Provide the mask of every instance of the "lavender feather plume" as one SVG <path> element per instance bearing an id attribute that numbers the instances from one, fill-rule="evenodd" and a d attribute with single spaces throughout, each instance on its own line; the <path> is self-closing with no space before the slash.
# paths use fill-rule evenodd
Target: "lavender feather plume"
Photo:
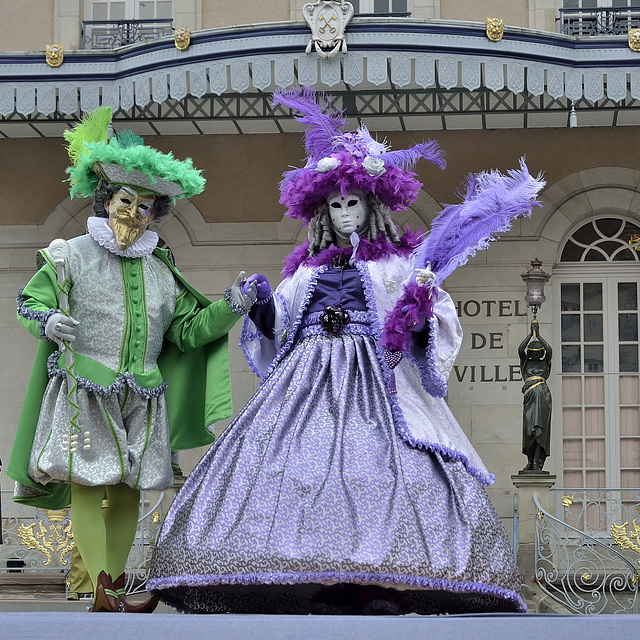
<path id="1" fill-rule="evenodd" d="M 399 166 L 405 170 L 411 170 L 418 160 L 423 158 L 433 163 L 441 169 L 446 169 L 445 153 L 436 141 L 430 140 L 430 141 L 419 143 L 408 149 L 394 150 L 387 151 L 383 154 L 376 156 L 382 159 L 387 163 Z"/>
<path id="2" fill-rule="evenodd" d="M 513 221 L 517 218 L 530 215 L 533 207 L 542 205 L 535 199 L 546 183 L 541 176 L 534 177 L 529 173 L 525 160 L 521 157 L 519 170 L 509 170 L 506 176 L 497 171 L 484 172 L 468 176 L 463 201 L 459 204 L 447 205 L 434 220 L 430 233 L 416 250 L 416 266 L 424 269 L 429 262 L 436 277 L 436 284 L 440 284 L 458 267 L 463 265 L 479 250 L 487 248 L 490 242 L 496 239 L 496 234 L 509 230 Z"/>
<path id="3" fill-rule="evenodd" d="M 318 95 L 312 87 L 303 87 L 290 90 L 279 89 L 273 95 L 273 105 L 283 105 L 297 112 L 302 115 L 293 115 L 296 120 L 307 127 L 304 134 L 305 148 L 310 159 L 316 163 L 320 159 L 328 156 L 344 141 L 343 127 L 347 124 L 343 112 L 334 108 L 330 97 L 323 94 Z"/>
<path id="4" fill-rule="evenodd" d="M 546 183 L 541 176 L 532 177 L 522 157 L 519 170 L 509 170 L 506 176 L 497 171 L 485 172 L 468 176 L 463 200 L 460 204 L 448 205 L 435 218 L 430 232 L 416 249 L 416 268 L 423 269 L 429 266 L 435 277 L 434 285 L 438 286 L 458 267 L 463 265 L 479 250 L 485 249 L 498 233 L 508 231 L 516 218 L 530 215 L 533 206 L 541 206 L 536 198 Z M 412 315 L 420 315 L 422 306 L 430 313 L 425 298 L 437 294 L 437 289 L 428 286 L 420 287 L 412 280 L 406 286 L 403 294 L 386 318 L 381 343 L 389 351 L 408 352 L 411 345 L 411 335 L 405 319 Z"/>

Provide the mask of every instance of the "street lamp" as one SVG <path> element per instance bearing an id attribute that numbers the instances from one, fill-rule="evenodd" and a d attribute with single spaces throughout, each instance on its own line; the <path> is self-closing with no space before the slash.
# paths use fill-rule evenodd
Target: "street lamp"
<path id="1" fill-rule="evenodd" d="M 531 307 L 533 314 L 533 319 L 536 320 L 537 312 L 540 307 L 546 300 L 544 293 L 544 287 L 546 283 L 552 275 L 541 270 L 542 262 L 537 258 L 530 261 L 531 266 L 529 270 L 520 275 L 525 282 L 527 290 L 525 297 L 525 302 Z"/>
<path id="2" fill-rule="evenodd" d="M 521 274 L 527 289 L 525 297 L 526 304 L 532 309 L 533 317 L 528 335 L 518 348 L 523 385 L 523 441 L 522 452 L 528 457 L 528 464 L 519 474 L 549 474 L 542 469 L 550 451 L 551 413 L 552 402 L 550 389 L 546 383 L 551 371 L 552 349 L 540 334 L 537 311 L 546 300 L 544 293 L 544 287 L 551 275 L 541 270 L 542 261 L 535 257 L 529 270 Z"/>

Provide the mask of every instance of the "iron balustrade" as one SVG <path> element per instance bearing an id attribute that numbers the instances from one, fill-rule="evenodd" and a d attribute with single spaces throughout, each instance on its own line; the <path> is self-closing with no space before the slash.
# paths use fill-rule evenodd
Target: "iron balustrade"
<path id="1" fill-rule="evenodd" d="M 1 516 L 0 575 L 16 574 L 16 584 L 20 584 L 20 575 L 32 574 L 47 576 L 68 575 L 74 543 L 72 528 L 72 515 L 69 509 L 53 511 L 26 506 L 12 501 L 13 491 L 0 491 Z M 140 512 L 135 539 L 127 561 L 125 590 L 129 593 L 144 592 L 152 554 L 164 517 L 165 491 L 141 491 Z"/>
<path id="2" fill-rule="evenodd" d="M 147 19 L 141 20 L 83 21 L 82 33 L 83 48 L 104 50 L 141 42 L 147 42 L 173 34 L 172 19 Z"/>
<path id="3" fill-rule="evenodd" d="M 631 7 L 602 7 L 590 9 L 584 8 L 559 8 L 561 32 L 566 35 L 577 36 L 624 35 L 631 29 L 640 28 L 640 5 Z"/>
<path id="4" fill-rule="evenodd" d="M 640 492 L 636 489 L 615 489 L 599 490 L 587 489 L 559 490 L 555 489 L 551 492 L 557 496 L 557 517 L 544 510 L 536 495 L 533 499 L 538 511 L 535 530 L 535 579 L 542 591 L 574 613 L 591 614 L 638 613 L 638 590 L 640 583 L 640 565 L 633 527 L 628 536 L 629 545 L 620 545 L 620 533 L 625 537 L 626 527 L 640 516 Z M 612 533 L 617 526 L 618 534 L 615 539 Z"/>

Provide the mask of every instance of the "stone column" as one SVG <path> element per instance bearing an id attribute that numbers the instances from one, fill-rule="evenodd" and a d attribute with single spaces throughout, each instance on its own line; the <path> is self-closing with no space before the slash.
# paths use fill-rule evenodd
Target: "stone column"
<path id="1" fill-rule="evenodd" d="M 515 494 L 517 509 L 515 516 L 517 517 L 517 561 L 522 575 L 523 597 L 531 610 L 536 610 L 543 595 L 538 588 L 535 578 L 535 529 L 538 516 L 538 509 L 533 500 L 534 495 L 536 495 L 543 509 L 555 516 L 555 512 L 550 490 L 554 486 L 557 476 L 544 472 L 540 473 L 522 472 L 511 476 L 512 481 L 517 490 Z"/>

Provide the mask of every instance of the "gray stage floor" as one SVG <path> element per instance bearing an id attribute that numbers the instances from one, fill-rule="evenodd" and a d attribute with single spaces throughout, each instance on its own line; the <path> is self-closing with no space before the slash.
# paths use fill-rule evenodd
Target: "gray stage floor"
<path id="1" fill-rule="evenodd" d="M 69 610 L 64 612 L 38 612 L 20 611 L 0 613 L 0 636 L 3 640 L 54 639 L 81 640 L 107 639 L 112 640 L 174 639 L 253 640 L 331 640 L 335 639 L 362 640 L 536 640 L 602 640 L 625 637 L 631 640 L 640 636 L 640 617 L 633 615 L 572 616 L 527 614 L 499 614 L 452 616 L 359 617 L 345 616 L 262 616 L 240 615 L 190 615 L 155 613 L 151 615 L 131 614 L 94 614 Z"/>

